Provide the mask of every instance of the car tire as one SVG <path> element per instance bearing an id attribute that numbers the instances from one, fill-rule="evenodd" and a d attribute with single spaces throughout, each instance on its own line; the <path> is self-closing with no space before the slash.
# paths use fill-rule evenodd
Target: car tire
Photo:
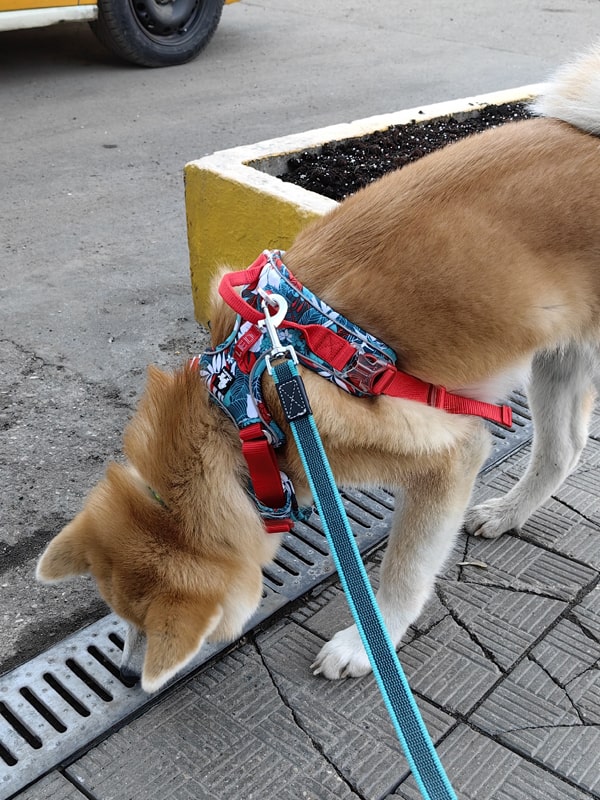
<path id="1" fill-rule="evenodd" d="M 160 67 L 181 64 L 193 59 L 212 37 L 218 25 L 223 8 L 223 0 L 98 0 L 98 19 L 90 24 L 100 41 L 119 57 L 135 64 L 148 67 Z"/>

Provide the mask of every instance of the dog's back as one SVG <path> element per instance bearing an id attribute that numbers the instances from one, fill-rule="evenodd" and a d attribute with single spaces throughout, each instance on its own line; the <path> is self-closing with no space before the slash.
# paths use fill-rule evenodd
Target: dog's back
<path id="1" fill-rule="evenodd" d="M 418 377 L 456 389 L 480 383 L 488 377 L 530 359 L 533 353 L 574 339 L 596 339 L 600 331 L 600 141 L 579 128 L 545 117 L 509 124 L 460 141 L 379 180 L 342 203 L 336 211 L 303 230 L 285 257 L 292 272 L 343 314 L 386 341 L 396 351 L 404 368 Z M 577 98 L 571 105 L 573 120 L 578 112 L 582 125 L 600 130 L 600 102 L 594 107 L 596 86 L 600 83 L 600 56 L 596 50 L 549 85 L 547 100 L 541 99 L 535 107 L 541 109 Z"/>

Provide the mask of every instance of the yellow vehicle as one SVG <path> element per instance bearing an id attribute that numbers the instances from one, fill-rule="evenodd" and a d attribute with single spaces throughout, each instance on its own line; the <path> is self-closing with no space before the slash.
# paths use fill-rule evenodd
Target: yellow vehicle
<path id="1" fill-rule="evenodd" d="M 212 37 L 219 23 L 223 6 L 238 0 L 0 0 L 0 31 L 39 27 L 70 21 L 89 21 L 93 30 L 103 44 L 124 60 L 143 66 L 156 67 L 180 64 L 193 59 Z"/>

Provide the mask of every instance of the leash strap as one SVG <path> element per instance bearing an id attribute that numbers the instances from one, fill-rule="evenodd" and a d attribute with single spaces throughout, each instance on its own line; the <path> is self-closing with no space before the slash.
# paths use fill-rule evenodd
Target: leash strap
<path id="1" fill-rule="evenodd" d="M 418 787 L 424 800 L 456 800 L 456 796 L 438 757 L 386 629 L 357 547 L 315 423 L 302 380 L 293 361 L 287 359 L 270 365 L 282 406 L 297 445 L 313 496 L 348 602 L 367 653 L 382 696 Z M 275 352 L 273 358 L 283 354 Z"/>

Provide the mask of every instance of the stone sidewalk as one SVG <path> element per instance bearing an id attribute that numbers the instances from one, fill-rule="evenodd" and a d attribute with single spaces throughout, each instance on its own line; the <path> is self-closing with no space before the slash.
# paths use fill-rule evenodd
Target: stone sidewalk
<path id="1" fill-rule="evenodd" d="M 600 797 L 600 505 L 597 494 L 600 454 L 600 415 L 596 415 L 581 465 L 552 500 L 519 533 L 493 541 L 461 537 L 435 595 L 399 653 L 426 722 L 460 800 L 580 800 Z M 332 683 L 312 676 L 309 667 L 323 642 L 350 619 L 339 584 L 334 580 L 316 588 L 277 620 L 271 620 L 154 704 L 148 711 L 78 757 L 69 767 L 58 769 L 18 795 L 20 800 L 207 799 L 306 800 L 420 798 L 372 677 Z M 476 501 L 506 490 L 522 472 L 531 447 L 527 445 L 479 480 Z M 369 572 L 376 586 L 381 547 L 368 558 Z"/>

